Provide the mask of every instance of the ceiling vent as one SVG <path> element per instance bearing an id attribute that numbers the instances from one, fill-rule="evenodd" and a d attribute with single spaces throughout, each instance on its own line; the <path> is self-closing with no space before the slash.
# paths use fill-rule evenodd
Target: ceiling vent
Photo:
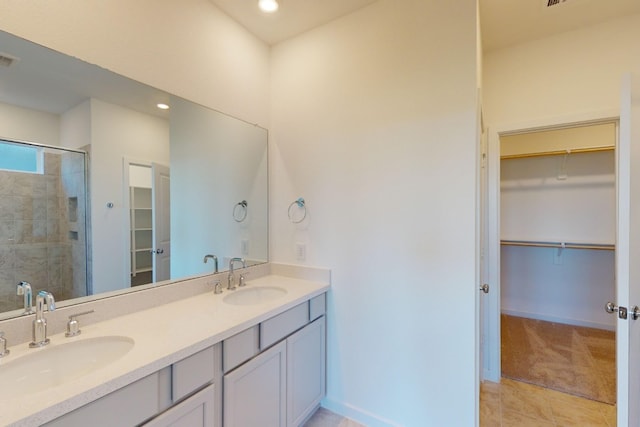
<path id="1" fill-rule="evenodd" d="M 573 0 L 542 0 L 542 4 L 543 8 L 551 8 L 555 6 L 558 6 L 569 3 L 573 3 Z"/>
<path id="2" fill-rule="evenodd" d="M 19 58 L 0 52 L 0 67 L 9 67 L 19 60 Z"/>

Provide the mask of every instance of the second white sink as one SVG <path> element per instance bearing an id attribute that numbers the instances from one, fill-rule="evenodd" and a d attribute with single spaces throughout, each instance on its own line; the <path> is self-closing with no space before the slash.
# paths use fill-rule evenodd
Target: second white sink
<path id="1" fill-rule="evenodd" d="M 0 387 L 0 400 L 23 395 L 27 395 L 60 385 L 66 382 L 87 374 L 97 369 L 107 365 L 121 358 L 133 348 L 134 342 L 131 338 L 120 336 L 104 336 L 73 341 L 38 349 L 15 360 L 0 364 L 0 377 L 2 381 L 2 387 Z"/>
<path id="2" fill-rule="evenodd" d="M 282 297 L 287 294 L 287 290 L 279 287 L 269 286 L 262 286 L 258 287 L 250 287 L 232 291 L 233 292 L 224 296 L 223 301 L 226 303 L 234 305 L 250 305 L 259 304 L 264 302 Z"/>

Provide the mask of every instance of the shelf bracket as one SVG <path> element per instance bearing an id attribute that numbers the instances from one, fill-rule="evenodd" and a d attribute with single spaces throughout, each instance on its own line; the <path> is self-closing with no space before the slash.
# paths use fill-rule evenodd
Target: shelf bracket
<path id="1" fill-rule="evenodd" d="M 557 179 L 560 180 L 566 180 L 568 176 L 566 168 L 569 155 L 571 154 L 571 150 L 567 149 L 565 154 L 564 155 L 558 171 Z"/>
<path id="2" fill-rule="evenodd" d="M 557 265 L 561 265 L 563 264 L 563 260 L 562 256 L 564 251 L 565 248 L 566 250 L 566 246 L 565 242 L 561 242 L 559 247 L 557 249 L 556 253 L 554 257 L 554 264 Z"/>

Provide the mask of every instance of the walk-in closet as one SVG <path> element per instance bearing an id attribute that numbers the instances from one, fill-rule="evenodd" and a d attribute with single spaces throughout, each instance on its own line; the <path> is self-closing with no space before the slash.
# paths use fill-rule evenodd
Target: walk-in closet
<path id="1" fill-rule="evenodd" d="M 617 126 L 614 121 L 507 135 L 500 138 L 500 218 L 501 332 L 502 376 L 612 404 L 616 402 L 615 317 L 604 310 L 606 302 L 615 300 L 616 166 L 615 153 Z"/>

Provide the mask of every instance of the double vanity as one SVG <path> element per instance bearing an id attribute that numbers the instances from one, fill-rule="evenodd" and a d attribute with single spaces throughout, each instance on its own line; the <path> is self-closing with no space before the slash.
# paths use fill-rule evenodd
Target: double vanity
<path id="1" fill-rule="evenodd" d="M 326 295 L 330 281 L 329 270 L 267 264 L 246 269 L 250 278 L 244 286 L 214 294 L 217 275 L 206 276 L 141 291 L 62 308 L 44 315 L 58 317 L 50 322 L 49 345 L 39 348 L 29 348 L 29 337 L 21 342 L 26 323 L 32 316 L 0 322 L 0 332 L 5 330 L 10 353 L 0 359 L 0 425 L 23 426 L 135 426 L 299 426 L 314 413 L 325 393 L 325 333 Z M 65 338 L 63 319 L 88 309 L 95 311 L 79 319 L 81 334 Z M 105 312 L 116 313 L 114 317 L 106 316 Z"/>

